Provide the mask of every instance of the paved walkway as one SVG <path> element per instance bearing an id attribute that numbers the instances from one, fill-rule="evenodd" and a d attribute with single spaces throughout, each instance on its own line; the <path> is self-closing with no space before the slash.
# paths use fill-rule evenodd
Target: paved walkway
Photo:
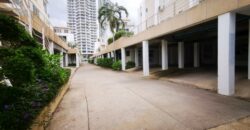
<path id="1" fill-rule="evenodd" d="M 250 103 L 229 97 L 222 96 L 203 90 L 158 80 L 144 79 L 137 74 L 120 72 L 115 72 L 111 70 L 104 69 L 91 65 L 83 65 L 76 73 L 72 80 L 71 89 L 65 96 L 53 118 L 48 129 L 53 130 L 197 130 L 212 128 L 219 125 L 231 122 L 250 115 Z"/>

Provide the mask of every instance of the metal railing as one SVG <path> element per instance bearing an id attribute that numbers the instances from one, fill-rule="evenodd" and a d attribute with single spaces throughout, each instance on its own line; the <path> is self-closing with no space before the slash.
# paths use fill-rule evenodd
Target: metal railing
<path id="1" fill-rule="evenodd" d="M 146 18 L 147 19 L 143 21 L 133 28 L 132 29 L 131 31 L 133 31 L 135 35 L 146 30 L 163 22 L 164 21 L 168 20 L 190 9 L 199 4 L 205 0 L 175 0 L 175 1 L 171 3 L 167 3 L 164 5 L 159 6 L 157 13 L 153 14 L 153 15 Z"/>

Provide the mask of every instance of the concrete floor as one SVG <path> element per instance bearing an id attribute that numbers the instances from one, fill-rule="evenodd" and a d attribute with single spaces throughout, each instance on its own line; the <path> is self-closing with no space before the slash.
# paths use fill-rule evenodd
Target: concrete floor
<path id="1" fill-rule="evenodd" d="M 191 85 L 196 87 L 200 88 L 217 92 L 217 71 L 213 70 L 203 69 L 186 69 L 182 70 L 170 69 L 166 71 L 161 71 L 160 68 L 153 68 L 151 72 L 151 78 L 164 80 L 181 84 Z M 247 79 L 247 75 L 246 73 L 238 72 L 236 74 L 236 87 L 235 94 L 234 96 L 238 97 L 243 98 L 250 101 L 250 80 Z"/>
<path id="2" fill-rule="evenodd" d="M 133 130 L 199 130 L 211 128 L 243 118 L 250 115 L 250 103 L 245 101 L 230 97 L 222 96 L 204 90 L 191 87 L 187 87 L 183 85 L 171 83 L 167 81 L 147 79 L 133 73 L 117 72 L 110 70 L 97 67 L 93 65 L 83 65 L 76 73 L 72 80 L 70 91 L 66 94 L 57 111 L 54 115 L 48 128 L 50 130 Z"/>

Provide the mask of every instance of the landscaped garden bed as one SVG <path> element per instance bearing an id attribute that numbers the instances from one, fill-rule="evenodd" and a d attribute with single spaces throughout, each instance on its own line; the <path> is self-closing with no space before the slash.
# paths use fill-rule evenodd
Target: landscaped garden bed
<path id="1" fill-rule="evenodd" d="M 50 55 L 47 50 L 43 50 L 41 45 L 27 32 L 23 26 L 19 24 L 16 20 L 8 16 L 0 14 L 0 40 L 2 45 L 0 47 L 0 81 L 5 81 L 9 80 L 11 84 L 6 84 L 6 82 L 0 82 L 0 130 L 24 130 L 34 128 L 34 124 L 36 124 L 40 117 L 47 109 L 56 108 L 50 107 L 53 100 L 57 105 L 59 101 L 57 97 L 61 97 L 67 87 L 63 86 L 68 82 L 70 75 L 70 69 L 64 69 L 60 67 L 60 56 L 56 55 Z M 57 106 L 56 104 L 51 106 Z"/>

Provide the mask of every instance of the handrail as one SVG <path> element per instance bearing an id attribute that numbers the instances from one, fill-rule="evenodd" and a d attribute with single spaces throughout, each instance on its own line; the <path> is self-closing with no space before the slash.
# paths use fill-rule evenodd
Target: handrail
<path id="1" fill-rule="evenodd" d="M 132 27 L 132 32 L 133 30 L 134 34 L 137 34 L 143 31 L 147 30 L 147 29 L 157 25 L 166 20 L 168 20 L 196 6 L 202 2 L 204 0 L 175 0 L 174 2 L 170 3 L 166 4 L 168 5 L 164 5 L 163 4 L 164 8 L 162 11 L 158 11 L 152 15 L 148 17 L 133 28 Z M 160 10 L 159 8 L 158 10 Z"/>

